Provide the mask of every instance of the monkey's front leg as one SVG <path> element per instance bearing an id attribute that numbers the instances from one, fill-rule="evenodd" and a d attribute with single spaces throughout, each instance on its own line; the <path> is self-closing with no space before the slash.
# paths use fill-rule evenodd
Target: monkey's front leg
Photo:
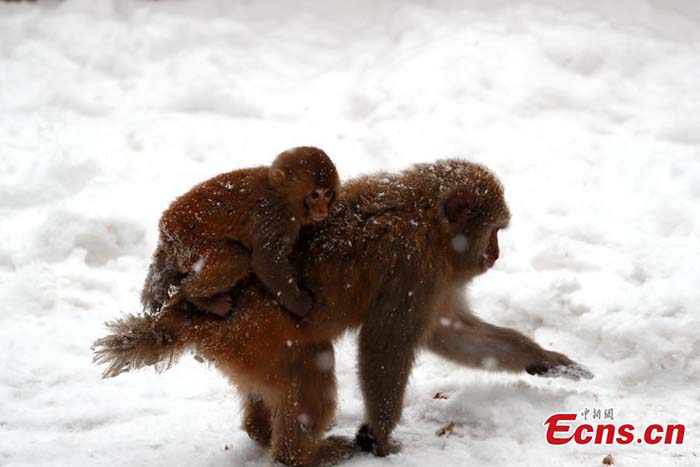
<path id="1" fill-rule="evenodd" d="M 593 378 L 593 373 L 563 354 L 545 349 L 526 336 L 513 329 L 493 325 L 482 321 L 471 314 L 466 303 L 461 300 L 455 300 L 452 304 L 453 308 L 451 314 L 442 317 L 436 326 L 427 344 L 430 350 L 448 359 L 464 365 L 486 369 L 516 372 L 524 371 L 530 374 L 551 377 L 565 377 L 576 380 Z"/>
<path id="2" fill-rule="evenodd" d="M 313 304 L 311 296 L 306 292 L 300 289 L 293 269 L 288 257 L 291 247 L 281 240 L 277 239 L 269 239 L 264 243 L 256 244 L 253 249 L 252 260 L 252 269 L 266 287 L 287 310 L 299 317 L 305 317 L 309 312 Z"/>
<path id="3" fill-rule="evenodd" d="M 398 452 L 401 444 L 392 440 L 391 435 L 401 416 L 406 385 L 413 365 L 420 328 L 420 324 L 407 322 L 400 317 L 395 320 L 391 319 L 383 325 L 370 322 L 364 324 L 359 337 L 359 375 L 365 406 L 366 422 L 357 433 L 356 442 L 359 447 L 378 456 L 384 456 Z M 377 311 L 377 316 L 381 316 L 383 312 Z"/>

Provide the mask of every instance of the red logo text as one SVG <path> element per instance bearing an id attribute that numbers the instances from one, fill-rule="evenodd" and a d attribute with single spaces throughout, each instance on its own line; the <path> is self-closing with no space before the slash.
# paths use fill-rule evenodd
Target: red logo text
<path id="1" fill-rule="evenodd" d="M 678 445 L 683 443 L 685 435 L 685 424 L 652 424 L 638 430 L 634 425 L 628 424 L 619 425 L 608 423 L 591 424 L 585 423 L 574 425 L 578 415 L 571 412 L 551 415 L 544 423 L 546 427 L 546 441 L 552 445 L 564 445 L 572 442 L 581 445 L 593 444 L 600 445 L 608 445 L 613 444 L 626 445 L 634 443 L 651 445 L 662 444 L 669 445 L 674 444 Z"/>

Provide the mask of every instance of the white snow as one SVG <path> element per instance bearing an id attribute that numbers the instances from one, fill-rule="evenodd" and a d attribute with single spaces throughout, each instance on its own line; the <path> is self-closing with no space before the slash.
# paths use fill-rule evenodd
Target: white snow
<path id="1" fill-rule="evenodd" d="M 513 217 L 512 226 L 501 234 L 501 259 L 471 290 L 474 307 L 484 319 L 523 330 L 543 345 L 566 353 L 595 371 L 596 379 L 582 382 L 496 374 L 462 368 L 425 353 L 420 357 L 408 388 L 404 418 L 395 435 L 404 443 L 402 454 L 382 459 L 359 453 L 345 466 L 597 466 L 610 453 L 618 466 L 700 466 L 700 3 L 694 0 L 511 0 L 270 2 L 214 0 L 40 0 L 35 3 L 0 3 L 0 466 L 267 466 L 270 459 L 240 429 L 240 404 L 234 391 L 216 371 L 188 357 L 166 374 L 143 371 L 103 382 L 91 359 L 90 343 L 105 332 L 101 324 L 123 312 L 139 311 L 139 293 L 156 237 L 157 218 L 170 201 L 194 184 L 223 171 L 269 162 L 280 151 L 298 145 L 319 145 L 333 157 L 343 177 L 449 156 L 469 157 L 490 166 L 503 180 Z M 542 422 L 554 412 L 580 412 L 587 408 L 614 409 L 616 424 L 686 423 L 687 435 L 682 446 L 547 446 Z M 333 433 L 352 435 L 362 420 L 353 339 L 341 340 L 335 354 L 340 404 Z M 455 423 L 450 436 L 435 436 L 449 422 Z"/>
<path id="2" fill-rule="evenodd" d="M 204 267 L 206 263 L 206 259 L 203 257 L 201 257 L 194 263 L 192 267 L 192 271 L 195 273 L 200 273 Z"/>
<path id="3" fill-rule="evenodd" d="M 466 236 L 462 234 L 456 234 L 451 240 L 451 247 L 455 252 L 459 253 L 463 253 L 467 251 L 468 247 L 468 240 Z"/>

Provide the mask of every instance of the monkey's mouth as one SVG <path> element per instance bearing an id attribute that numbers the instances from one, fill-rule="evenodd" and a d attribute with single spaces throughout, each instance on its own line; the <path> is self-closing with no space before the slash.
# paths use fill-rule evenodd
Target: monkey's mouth
<path id="1" fill-rule="evenodd" d="M 485 269 L 489 269 L 493 267 L 495 265 L 497 258 L 498 260 L 498 255 L 496 255 L 485 253 L 482 257 Z"/>
<path id="2" fill-rule="evenodd" d="M 327 216 L 327 212 L 326 214 L 321 214 L 311 213 L 310 217 L 313 222 L 320 222 L 324 220 Z"/>
<path id="3" fill-rule="evenodd" d="M 493 267 L 500 254 L 497 233 L 499 229 L 494 229 L 491 234 L 488 246 L 482 257 L 485 268 L 489 269 Z"/>

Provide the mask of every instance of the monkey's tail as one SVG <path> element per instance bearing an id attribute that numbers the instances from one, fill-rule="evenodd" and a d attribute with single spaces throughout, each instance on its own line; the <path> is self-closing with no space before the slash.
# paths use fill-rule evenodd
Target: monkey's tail
<path id="1" fill-rule="evenodd" d="M 153 255 L 152 263 L 150 264 L 141 294 L 141 302 L 145 310 L 152 313 L 157 313 L 168 299 L 170 286 L 177 286 L 180 279 L 173 253 L 170 246 L 167 241 L 160 239 Z"/>
<path id="2" fill-rule="evenodd" d="M 162 372 L 170 368 L 178 359 L 186 348 L 186 339 L 160 325 L 158 317 L 152 314 L 143 314 L 138 316 L 130 314 L 105 324 L 112 333 L 95 341 L 92 347 L 94 353 L 93 362 L 99 364 L 109 364 L 101 376 L 105 378 L 113 377 L 122 373 L 147 366 L 154 366 L 157 372 Z"/>

